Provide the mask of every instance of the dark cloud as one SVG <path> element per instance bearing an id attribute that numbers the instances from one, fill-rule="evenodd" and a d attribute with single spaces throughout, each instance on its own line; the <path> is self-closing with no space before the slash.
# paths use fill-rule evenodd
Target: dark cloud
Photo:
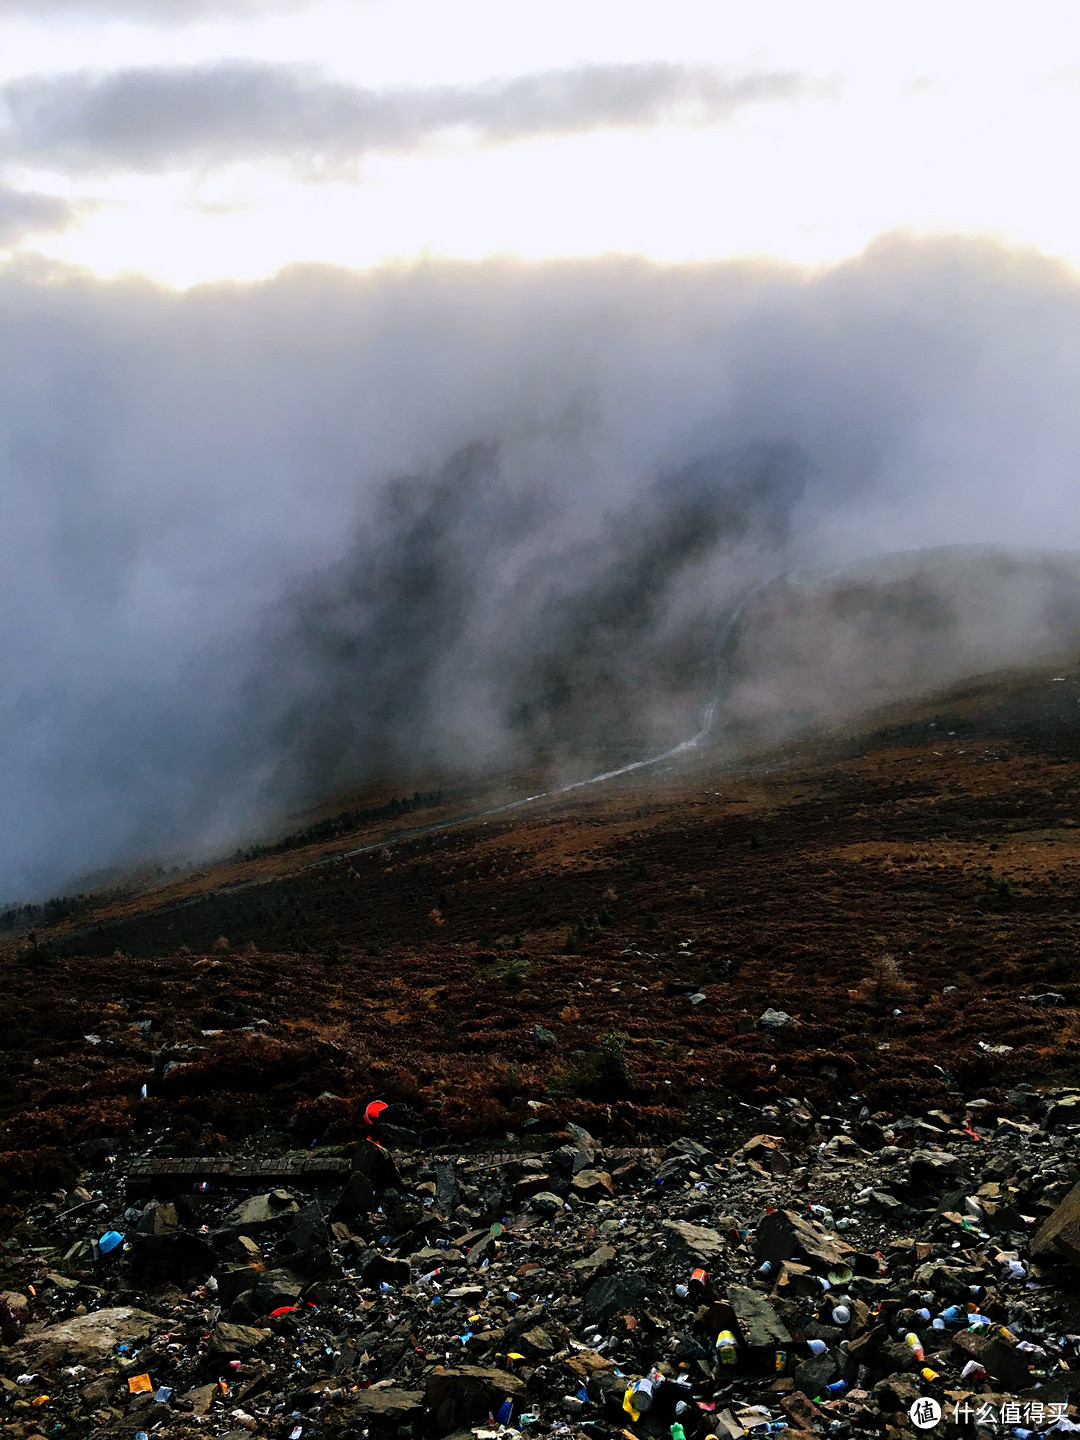
<path id="1" fill-rule="evenodd" d="M 464 126 L 488 143 L 611 127 L 646 126 L 678 111 L 706 120 L 725 119 L 741 106 L 793 97 L 803 82 L 788 72 L 727 77 L 712 70 L 664 63 L 583 67 L 465 88 L 452 86 L 392 91 L 366 90 L 297 68 L 230 62 L 190 68 L 155 68 L 21 80 L 8 86 L 2 96 L 8 119 L 3 141 L 10 155 L 34 163 L 84 171 L 139 170 L 267 156 L 332 166 L 354 161 L 369 152 L 410 150 L 449 130 Z"/>
<path id="2" fill-rule="evenodd" d="M 461 773 L 529 763 L 557 776 L 683 738 L 697 724 L 721 659 L 736 681 L 729 714 L 751 738 L 969 669 L 1046 654 L 1080 623 L 1078 569 L 1033 562 L 936 571 L 924 582 L 874 563 L 828 591 L 795 581 L 765 587 L 719 656 L 725 620 L 747 591 L 795 568 L 827 573 L 882 550 L 972 542 L 1078 547 L 1080 288 L 1064 269 L 988 246 L 891 244 L 817 277 L 739 265 L 668 268 L 616 261 L 538 267 L 438 265 L 366 276 L 299 270 L 264 285 L 165 293 L 146 284 L 0 283 L 0 898 L 58 889 L 107 864 L 233 847 L 322 790 L 377 774 L 407 782 L 429 765 Z"/>
<path id="3" fill-rule="evenodd" d="M 68 203 L 58 197 L 17 190 L 0 185 L 0 246 L 6 246 L 16 242 L 28 233 L 64 229 L 73 219 L 73 209 Z"/>

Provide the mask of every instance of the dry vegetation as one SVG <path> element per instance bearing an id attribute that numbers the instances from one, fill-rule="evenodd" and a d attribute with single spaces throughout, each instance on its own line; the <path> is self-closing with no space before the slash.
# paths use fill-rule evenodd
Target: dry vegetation
<path id="1" fill-rule="evenodd" d="M 951 1090 L 1000 1095 L 1017 1079 L 1075 1079 L 1078 1047 L 1080 867 L 1080 745 L 1045 676 L 953 697 L 858 744 L 789 753 L 738 777 L 708 763 L 307 868 L 324 851 L 300 849 L 178 880 L 174 888 L 107 898 L 7 942 L 0 1005 L 0 1173 L 8 1204 L 29 1172 L 63 1178 L 77 1142 L 152 1127 L 176 1150 L 220 1149 L 263 1129 L 296 1145 L 350 1139 L 368 1098 L 402 1100 L 431 1134 L 495 1135 L 558 1115 L 628 1135 L 685 1125 L 684 1114 L 790 1093 L 826 1107 L 837 1094 L 864 1096 L 869 1107 L 944 1105 Z M 746 1023 L 772 1004 L 798 1022 L 771 1034 Z M 537 1024 L 554 1033 L 555 1044 L 533 1041 Z"/>

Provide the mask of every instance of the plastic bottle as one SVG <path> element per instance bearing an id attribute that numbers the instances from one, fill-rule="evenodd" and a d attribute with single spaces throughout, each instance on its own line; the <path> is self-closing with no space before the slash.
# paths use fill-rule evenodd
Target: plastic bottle
<path id="1" fill-rule="evenodd" d="M 912 1352 L 916 1359 L 920 1362 L 924 1361 L 925 1357 L 924 1349 L 918 1335 L 914 1331 L 905 1333 L 903 1338 L 904 1342 Z"/>
<path id="2" fill-rule="evenodd" d="M 817 1356 L 824 1354 L 828 1348 L 826 1341 L 819 1339 L 812 1339 L 806 1342 L 810 1355 Z"/>
<path id="3" fill-rule="evenodd" d="M 851 1316 L 850 1309 L 845 1305 L 839 1304 L 832 1310 L 832 1323 L 840 1327 L 846 1326 L 850 1322 Z"/>
<path id="4" fill-rule="evenodd" d="M 832 1397 L 838 1397 L 844 1394 L 848 1388 L 848 1381 L 841 1379 L 831 1383 L 825 1387 L 825 1393 Z"/>
<path id="5" fill-rule="evenodd" d="M 723 1365 L 735 1365 L 737 1361 L 737 1341 L 733 1332 L 729 1330 L 721 1330 L 717 1336 L 716 1345 L 717 1357 Z"/>

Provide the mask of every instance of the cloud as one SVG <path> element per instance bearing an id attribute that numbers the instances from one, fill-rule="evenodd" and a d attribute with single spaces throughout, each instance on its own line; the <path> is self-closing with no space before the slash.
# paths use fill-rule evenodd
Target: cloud
<path id="1" fill-rule="evenodd" d="M 249 840 L 319 792 L 379 774 L 413 790 L 417 773 L 547 764 L 556 777 L 681 738 L 696 725 L 713 683 L 724 619 L 747 589 L 795 568 L 829 572 L 881 551 L 957 544 L 1080 547 L 1079 285 L 1063 268 L 986 245 L 890 243 L 820 276 L 736 264 L 678 268 L 614 261 L 539 266 L 437 264 L 365 275 L 298 269 L 263 285 L 166 292 L 144 283 L 0 281 L 0 898 L 71 888 L 85 872 L 154 856 L 191 856 Z M 736 645 L 737 717 L 746 735 L 766 716 L 776 729 L 904 683 L 971 664 L 1039 654 L 1065 634 L 1076 649 L 1077 579 L 1044 566 L 912 586 L 894 569 L 885 617 L 873 597 L 886 572 L 876 562 L 831 605 L 814 588 L 765 590 Z"/>
<path id="2" fill-rule="evenodd" d="M 48 230 L 64 229 L 73 219 L 73 207 L 58 197 L 16 190 L 0 185 L 0 247 L 13 244 L 28 234 Z"/>
<path id="3" fill-rule="evenodd" d="M 598 65 L 522 77 L 470 88 L 448 86 L 409 90 L 370 90 L 330 80 L 315 71 L 242 62 L 224 62 L 200 67 L 131 69 L 111 74 L 32 78 L 10 84 L 1 95 L 7 119 L 1 140 L 11 158 L 75 171 L 148 170 L 265 156 L 343 164 L 375 151 L 409 151 L 448 131 L 464 128 L 489 143 L 615 127 L 647 126 L 679 113 L 701 121 L 724 120 L 745 105 L 791 98 L 803 88 L 799 76 L 780 72 L 727 77 L 713 70 L 672 64 Z"/>
<path id="4" fill-rule="evenodd" d="M 0 0 L 0 19 L 6 16 L 25 17 L 38 21 L 52 17 L 98 22 L 114 19 L 141 21 L 157 25 L 177 26 L 192 23 L 209 15 L 252 15 L 286 9 L 302 8 L 313 0 Z"/>

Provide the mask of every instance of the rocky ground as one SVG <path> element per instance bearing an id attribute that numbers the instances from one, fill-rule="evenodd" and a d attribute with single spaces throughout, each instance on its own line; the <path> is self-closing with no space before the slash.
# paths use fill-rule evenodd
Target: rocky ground
<path id="1" fill-rule="evenodd" d="M 936 1432 L 1067 1429 L 1080 1423 L 1072 1396 L 1080 1361 L 1080 1170 L 1076 1163 L 1080 1091 L 1046 1095 L 1022 1086 L 998 1106 L 979 1097 L 927 1116 L 872 1115 L 855 1099 L 826 1116 L 804 1101 L 753 1107 L 659 1147 L 606 1148 L 576 1125 L 500 1153 L 426 1154 L 400 1109 L 369 1138 L 344 1149 L 351 1173 L 330 1189 L 244 1189 L 126 1177 L 131 1147 L 107 1155 L 91 1143 L 78 1185 L 32 1205 L 3 1250 L 2 1434 L 20 1439 L 56 1435 L 269 1437 L 494 1435 L 763 1436 L 781 1428 L 834 1435 L 913 1433 L 926 1400 L 942 1407 Z"/>

